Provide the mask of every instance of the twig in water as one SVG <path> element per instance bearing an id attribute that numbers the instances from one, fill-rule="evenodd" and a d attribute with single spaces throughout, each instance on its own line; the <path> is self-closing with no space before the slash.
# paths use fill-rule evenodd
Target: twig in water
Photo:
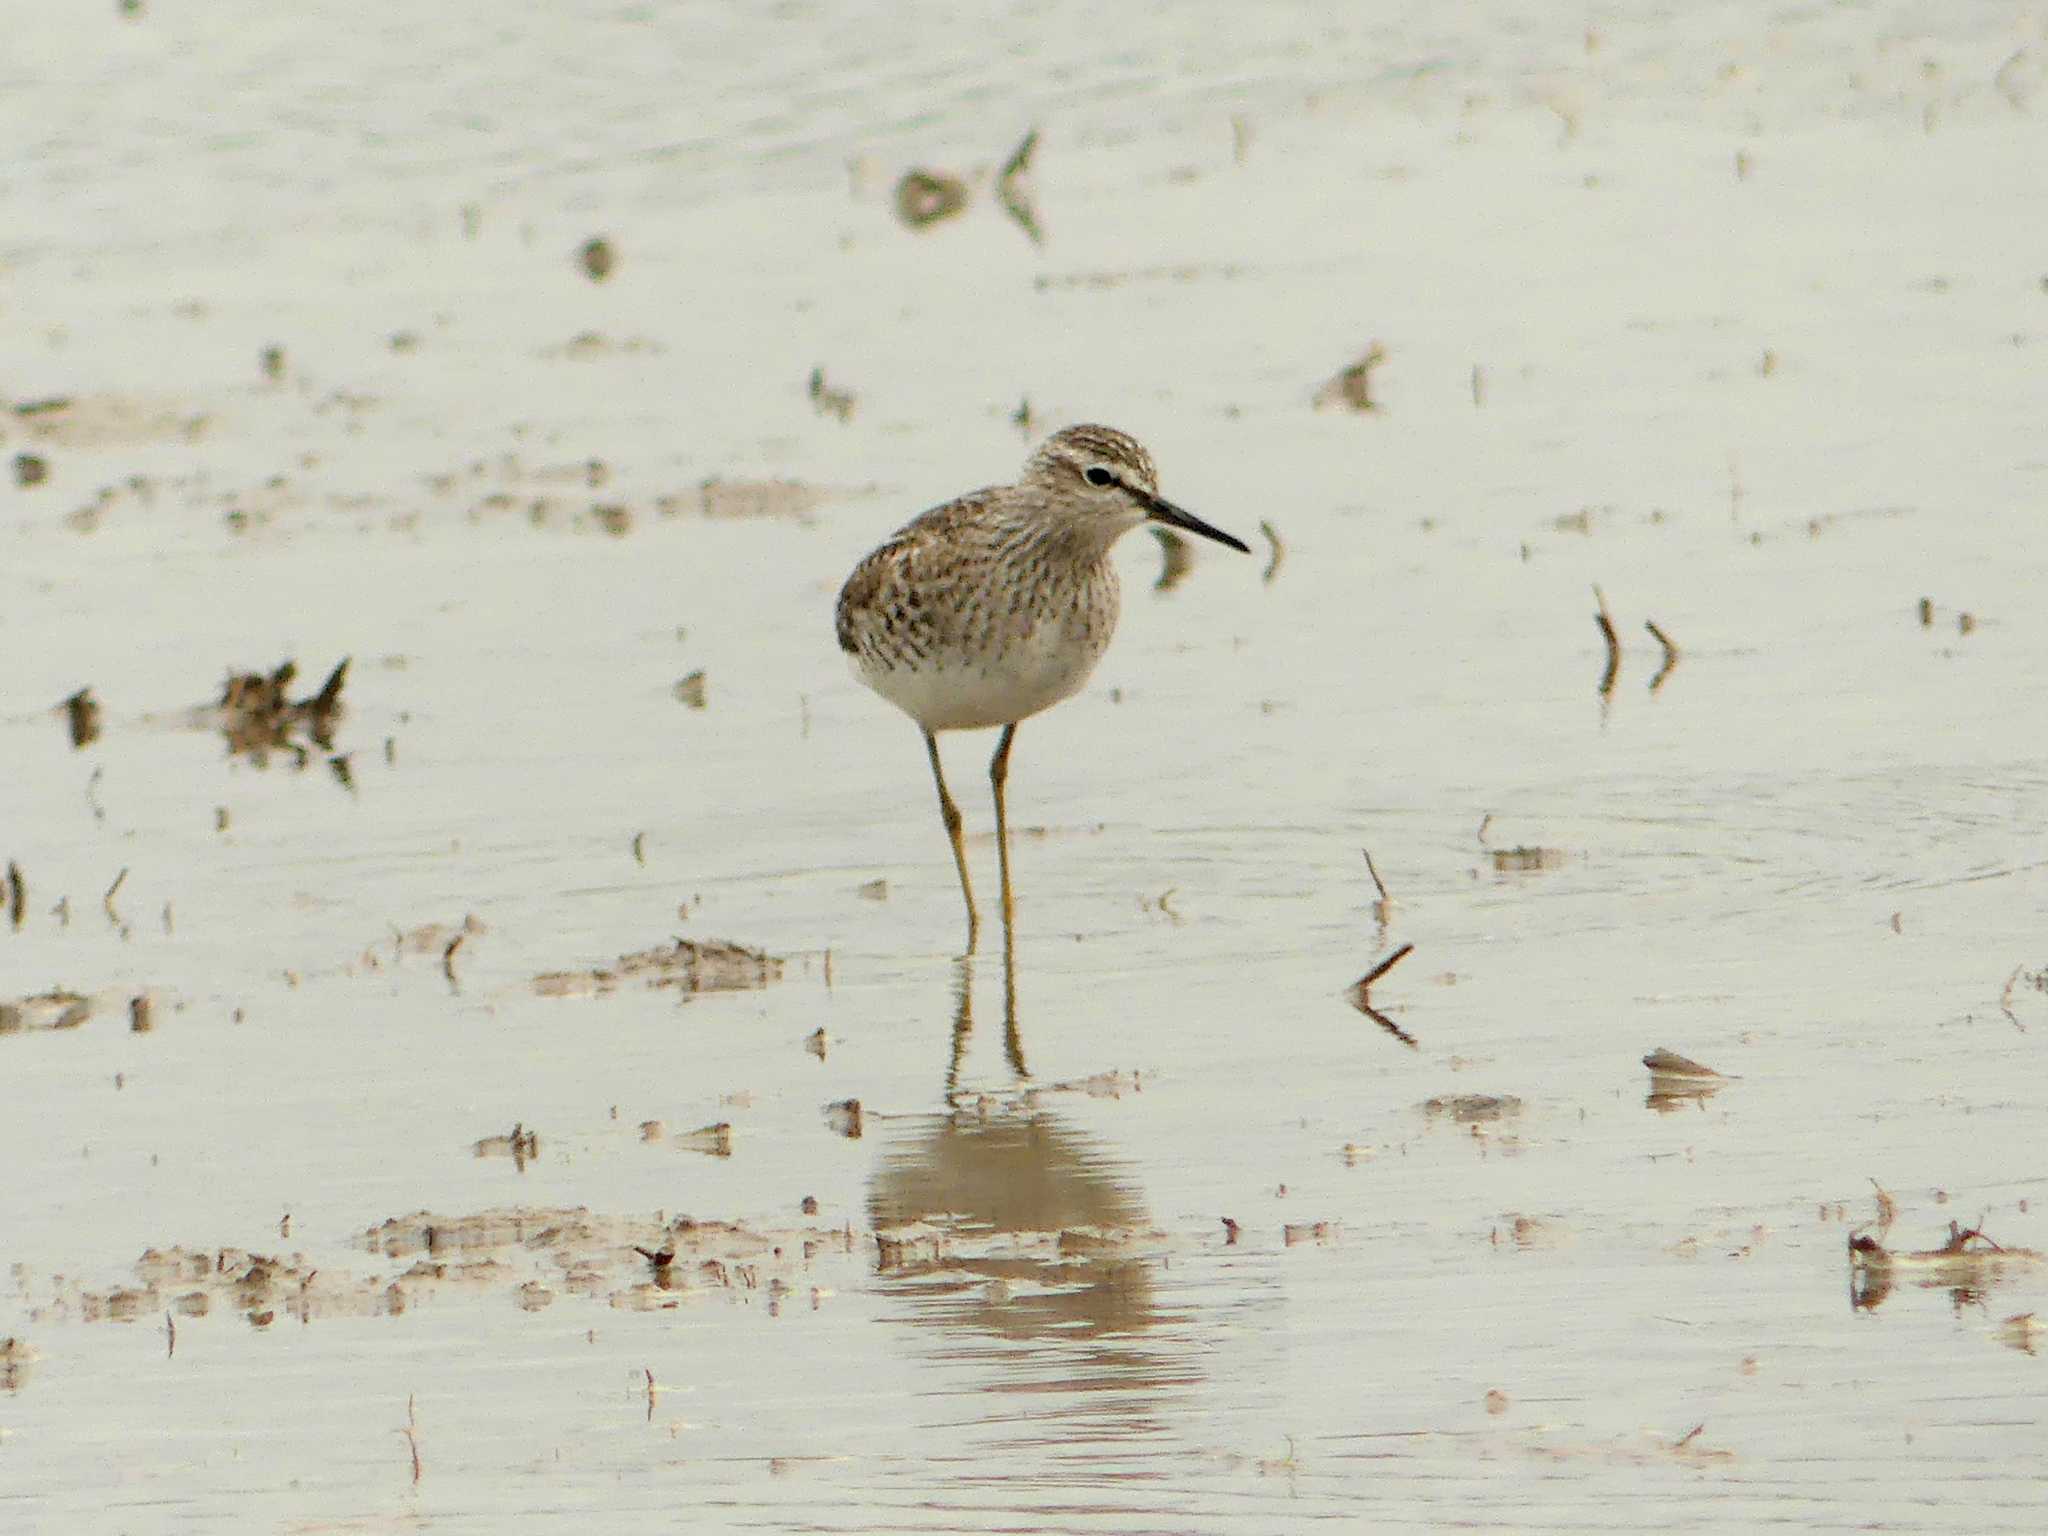
<path id="1" fill-rule="evenodd" d="M 1028 182 L 1032 158 L 1038 142 L 1038 131 L 1034 127 L 1026 135 L 999 171 L 996 182 L 996 195 L 1004 211 L 1026 234 L 1033 244 L 1041 244 L 1044 238 Z"/>
<path id="2" fill-rule="evenodd" d="M 644 1368 L 646 1382 L 647 1422 L 651 1423 L 655 1405 L 657 1389 L 651 1368 Z"/>
<path id="3" fill-rule="evenodd" d="M 25 913 L 25 883 L 18 864 L 10 859 L 6 871 L 7 907 L 12 928 L 19 930 L 23 924 Z"/>
<path id="4" fill-rule="evenodd" d="M 1262 584 L 1270 585 L 1275 577 L 1284 557 L 1284 546 L 1271 520 L 1261 520 L 1259 526 L 1261 534 L 1265 537 L 1271 548 L 1270 558 L 1261 575 Z"/>
<path id="5" fill-rule="evenodd" d="M 167 1358 L 174 1358 L 175 1353 L 176 1333 L 174 1317 L 168 1310 L 165 1315 L 167 1336 Z"/>
<path id="6" fill-rule="evenodd" d="M 1616 632 L 1602 591 L 1596 583 L 1593 588 L 1598 605 L 1596 621 L 1604 640 L 1607 652 L 1605 669 L 1597 691 L 1604 697 L 1611 695 L 1618 675 L 1621 653 Z"/>
<path id="7" fill-rule="evenodd" d="M 1368 849 L 1361 849 L 1367 866 L 1369 874 L 1375 885 L 1381 904 L 1387 903 L 1390 899 L 1388 891 L 1382 879 L 1379 875 L 1371 855 Z"/>
<path id="8" fill-rule="evenodd" d="M 1368 848 L 1362 850 L 1369 873 L 1379 894 L 1373 908 L 1374 917 L 1384 939 L 1392 904 L 1390 895 L 1376 868 Z"/>
<path id="9" fill-rule="evenodd" d="M 1663 684 L 1677 664 L 1682 653 L 1662 628 L 1653 621 L 1646 621 L 1645 628 L 1657 641 L 1663 649 L 1664 659 L 1649 685 L 1649 691 L 1655 693 Z"/>
<path id="10" fill-rule="evenodd" d="M 408 1421 L 401 1431 L 408 1441 L 411 1458 L 412 1483 L 417 1487 L 422 1477 L 422 1466 L 416 1431 L 416 1418 L 413 1394 L 408 1394 Z"/>
<path id="11" fill-rule="evenodd" d="M 2011 1004 L 2014 988 L 2024 971 L 2024 964 L 2015 967 L 2005 984 L 2001 997 L 2001 1010 L 2012 1024 L 2022 1033 L 2026 1032 L 2025 1027 L 2012 1009 Z"/>
<path id="12" fill-rule="evenodd" d="M 1160 574 L 1153 586 L 1154 592 L 1168 592 L 1178 586 L 1192 568 L 1193 560 L 1186 540 L 1168 528 L 1154 524 L 1151 529 L 1161 548 L 1163 558 Z"/>
<path id="13" fill-rule="evenodd" d="M 1361 992 L 1368 991 L 1372 984 L 1388 972 L 1414 949 L 1413 943 L 1404 943 L 1385 959 L 1372 968 L 1356 985 Z"/>
<path id="14" fill-rule="evenodd" d="M 452 989 L 459 990 L 460 984 L 454 969 L 454 960 L 456 953 L 468 936 L 466 931 L 459 933 L 444 947 L 442 961 L 444 974 Z"/>
<path id="15" fill-rule="evenodd" d="M 111 924 L 117 927 L 122 926 L 122 922 L 114 906 L 114 898 L 130 872 L 124 865 L 103 896 L 103 907 Z"/>
<path id="16" fill-rule="evenodd" d="M 1949 1237 L 1940 1249 L 1934 1251 L 1948 1256 L 1970 1252 L 1968 1245 L 1973 1241 L 1981 1242 L 1994 1252 L 2004 1252 L 2002 1246 L 1991 1239 L 1981 1229 L 1981 1214 L 1978 1224 L 1966 1229 L 1952 1219 L 1949 1224 Z"/>
<path id="17" fill-rule="evenodd" d="M 1411 1049 L 1419 1047 L 1414 1037 L 1372 1005 L 1370 994 L 1371 986 L 1410 953 L 1415 946 L 1411 943 L 1405 943 L 1368 971 L 1350 990 L 1349 996 L 1353 1006 Z"/>

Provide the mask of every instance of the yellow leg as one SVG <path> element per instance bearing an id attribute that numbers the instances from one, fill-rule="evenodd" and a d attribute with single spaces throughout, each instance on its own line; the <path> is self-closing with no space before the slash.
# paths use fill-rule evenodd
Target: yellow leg
<path id="1" fill-rule="evenodd" d="M 968 952 L 974 951 L 978 938 L 978 920 L 964 848 L 962 817 L 945 784 L 935 735 L 927 730 L 925 738 L 937 788 L 943 822 L 947 831 L 955 859 L 968 918 Z"/>
<path id="2" fill-rule="evenodd" d="M 990 776 L 993 792 L 1000 863 L 1002 912 L 1007 944 L 1014 917 L 1014 902 L 1010 872 L 1005 793 L 1010 750 L 1018 726 L 1013 723 L 1005 726 L 990 765 Z"/>

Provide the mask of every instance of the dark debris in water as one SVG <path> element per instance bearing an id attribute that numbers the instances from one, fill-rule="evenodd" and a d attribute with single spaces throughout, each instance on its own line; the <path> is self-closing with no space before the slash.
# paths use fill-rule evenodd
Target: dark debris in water
<path id="1" fill-rule="evenodd" d="M 1566 860 L 1565 852 L 1557 849 L 1525 845 L 1508 848 L 1487 850 L 1496 873 L 1515 873 L 1538 872 L 1560 867 Z"/>
<path id="2" fill-rule="evenodd" d="M 289 753 L 301 769 L 309 762 L 314 749 L 330 754 L 334 745 L 334 732 L 342 713 L 341 694 L 351 662 L 345 657 L 332 671 L 316 694 L 295 701 L 290 698 L 290 687 L 297 674 L 296 664 L 288 660 L 269 673 L 232 673 L 225 682 L 218 708 L 220 726 L 231 755 L 247 757 L 259 767 L 267 766 L 271 752 Z"/>
<path id="3" fill-rule="evenodd" d="M 989 174 L 985 165 L 968 176 L 922 167 L 909 168 L 897 181 L 893 195 L 896 216 L 907 227 L 921 231 L 963 213 L 976 187 L 985 183 Z M 1038 215 L 1031 177 L 1032 164 L 1039 141 L 1038 129 L 1031 128 L 993 175 L 994 198 L 1002 211 L 1035 245 L 1044 243 L 1044 231 Z"/>
<path id="4" fill-rule="evenodd" d="M 62 702 L 59 707 L 64 713 L 71 744 L 74 749 L 81 749 L 94 743 L 101 733 L 101 706 L 89 686 L 80 689 Z"/>
<path id="5" fill-rule="evenodd" d="M 1675 1078 L 1722 1081 L 1723 1074 L 1670 1050 L 1659 1047 L 1642 1057 L 1643 1064 L 1654 1074 Z"/>
<path id="6" fill-rule="evenodd" d="M 956 215 L 964 209 L 968 200 L 968 188 L 964 179 L 941 172 L 912 167 L 899 179 L 895 191 L 895 206 L 899 219 L 910 228 L 923 229 Z"/>
<path id="7" fill-rule="evenodd" d="M 1669 1113 L 1688 1106 L 1702 1107 L 1706 1099 L 1721 1091 L 1729 1080 L 1723 1074 L 1661 1046 L 1642 1057 L 1643 1065 L 1649 1070 L 1650 1079 L 1645 1106 L 1660 1113 Z"/>
<path id="8" fill-rule="evenodd" d="M 477 1159 L 494 1158 L 510 1158 L 518 1172 L 524 1173 L 528 1162 L 538 1159 L 540 1147 L 540 1139 L 537 1132 L 527 1128 L 520 1121 L 507 1133 L 482 1138 L 473 1144 L 473 1154 Z"/>
<path id="9" fill-rule="evenodd" d="M 852 1098 L 828 1104 L 823 1111 L 826 1124 L 836 1134 L 847 1139 L 860 1139 L 864 1133 L 865 1117 L 860 1099 Z"/>
<path id="10" fill-rule="evenodd" d="M 2009 1316 L 2000 1323 L 1996 1332 L 1998 1340 L 2009 1348 L 2031 1355 L 2037 1352 L 2036 1345 L 2045 1325 L 2038 1321 L 2033 1311 Z"/>
<path id="11" fill-rule="evenodd" d="M 1946 1241 L 1935 1247 L 1918 1251 L 1890 1249 L 1860 1228 L 1847 1241 L 1852 1309 L 1869 1312 L 1882 1304 L 1901 1281 L 1922 1289 L 1948 1290 L 1955 1310 L 1980 1303 L 1985 1291 L 2025 1271 L 2040 1269 L 2045 1257 L 2032 1249 L 2003 1246 L 1988 1237 L 1979 1226 L 1966 1228 L 1951 1220 Z"/>
<path id="12" fill-rule="evenodd" d="M 851 420 L 858 400 L 852 391 L 832 386 L 828 383 L 822 365 L 812 369 L 807 386 L 807 394 L 817 414 L 832 416 L 843 423 Z"/>
<path id="13" fill-rule="evenodd" d="M 37 1357 L 36 1352 L 23 1340 L 14 1336 L 0 1338 L 0 1389 L 10 1393 L 18 1392 L 28 1378 L 31 1368 Z"/>
<path id="14" fill-rule="evenodd" d="M 617 265 L 616 251 L 610 240 L 598 235 L 587 240 L 578 248 L 577 260 L 585 274 L 591 281 L 601 283 L 609 277 Z"/>
<path id="15" fill-rule="evenodd" d="M 1313 403 L 1317 409 L 1334 406 L 1360 413 L 1372 413 L 1381 409 L 1372 392 L 1372 374 L 1386 359 L 1385 349 L 1378 341 L 1372 342 L 1357 361 L 1342 369 L 1317 390 Z"/>
<path id="16" fill-rule="evenodd" d="M 645 1121 L 639 1127 L 642 1141 L 657 1144 L 665 1139 L 676 1149 L 719 1158 L 730 1158 L 734 1147 L 734 1128 L 729 1121 L 720 1121 L 697 1129 L 668 1136 L 666 1129 L 660 1121 Z"/>

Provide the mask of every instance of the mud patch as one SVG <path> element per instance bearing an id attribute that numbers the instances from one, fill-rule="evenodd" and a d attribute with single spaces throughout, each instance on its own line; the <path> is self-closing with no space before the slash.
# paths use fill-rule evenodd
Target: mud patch
<path id="1" fill-rule="evenodd" d="M 691 1300 L 767 1298 L 772 1312 L 790 1294 L 806 1290 L 814 1307 L 830 1292 L 814 1283 L 819 1266 L 857 1253 L 853 1231 L 809 1227 L 770 1231 L 732 1222 L 599 1215 L 585 1208 L 509 1207 L 450 1217 L 423 1211 L 385 1221 L 360 1233 L 356 1243 L 372 1260 L 360 1268 L 314 1263 L 303 1253 L 263 1254 L 236 1248 L 150 1248 L 136 1260 L 132 1282 L 100 1289 L 59 1278 L 50 1301 L 30 1310 L 36 1322 L 133 1322 L 164 1317 L 194 1319 L 232 1313 L 260 1330 L 284 1319 L 307 1323 L 326 1318 L 398 1316 L 416 1308 L 461 1301 L 498 1302 L 535 1312 L 562 1295 L 623 1310 L 658 1310 Z"/>
<path id="2" fill-rule="evenodd" d="M 196 441 L 205 434 L 212 420 L 207 413 L 190 411 L 167 402 L 140 396 L 109 393 L 37 400 L 14 405 L 10 412 L 26 435 L 34 441 L 77 449 L 129 446 L 163 440 Z"/>
<path id="3" fill-rule="evenodd" d="M 60 988 L 0 1003 L 0 1035 L 37 1031 L 61 1031 L 77 1029 L 85 1023 L 94 1010 L 94 1002 L 80 993 Z"/>
<path id="4" fill-rule="evenodd" d="M 544 973 L 534 978 L 532 986 L 539 995 L 554 997 L 605 995 L 631 982 L 654 988 L 674 988 L 686 996 L 709 992 L 761 989 L 781 978 L 785 962 L 761 951 L 724 941 L 697 941 L 678 939 L 671 944 L 624 955 L 613 966 Z"/>
<path id="5" fill-rule="evenodd" d="M 1447 1097 L 1433 1097 L 1419 1105 L 1425 1117 L 1433 1121 L 1446 1121 L 1465 1126 L 1496 1124 L 1520 1116 L 1524 1108 L 1523 1101 L 1516 1097 L 1472 1094 Z"/>
<path id="6" fill-rule="evenodd" d="M 734 520 L 777 519 L 809 523 L 814 510 L 825 498 L 821 490 L 792 480 L 730 480 L 711 478 L 702 481 L 694 497 L 664 497 L 657 500 L 657 510 L 666 517 L 693 509 L 706 518 Z"/>

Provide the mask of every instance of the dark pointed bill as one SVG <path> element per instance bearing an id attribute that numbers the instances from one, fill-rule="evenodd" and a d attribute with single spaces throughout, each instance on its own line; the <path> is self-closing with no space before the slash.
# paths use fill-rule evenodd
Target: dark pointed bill
<path id="1" fill-rule="evenodd" d="M 1239 539 L 1209 524 L 1162 498 L 1137 491 L 1138 498 L 1145 509 L 1149 520 L 1157 522 L 1216 541 L 1244 553 L 1250 553 L 1249 547 Z"/>

